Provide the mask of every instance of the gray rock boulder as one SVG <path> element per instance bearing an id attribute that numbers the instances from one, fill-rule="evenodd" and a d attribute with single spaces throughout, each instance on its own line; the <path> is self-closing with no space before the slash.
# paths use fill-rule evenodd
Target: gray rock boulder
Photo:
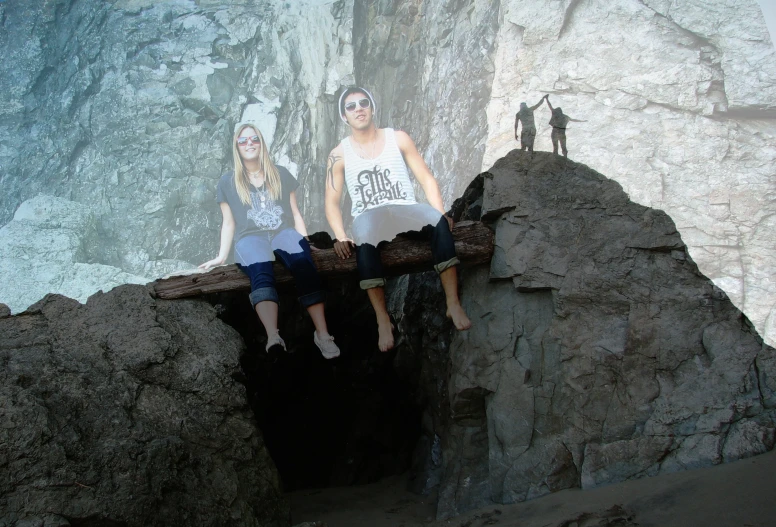
<path id="1" fill-rule="evenodd" d="M 548 153 L 512 151 L 478 181 L 482 193 L 468 192 L 454 210 L 457 216 L 479 214 L 495 228 L 495 253 L 490 267 L 464 271 L 461 296 L 474 325 L 468 332 L 452 333 L 447 364 L 437 342 L 447 334 L 443 322 L 434 323 L 433 313 L 443 315 L 441 298 L 426 300 L 430 313 L 402 328 L 414 344 L 402 344 L 424 365 L 423 384 L 431 426 L 424 427 L 427 449 L 419 454 L 419 481 L 433 481 L 431 442 L 435 434 L 441 438 L 442 454 L 438 515 L 441 519 L 490 503 L 512 503 L 571 487 L 590 488 L 609 483 L 727 462 L 773 449 L 776 426 L 774 349 L 764 344 L 747 319 L 713 283 L 699 272 L 668 215 L 631 202 L 617 183 L 580 164 Z M 394 309 L 411 314 L 412 304 L 405 302 Z"/>
<path id="2" fill-rule="evenodd" d="M 210 305 L 197 301 L 154 301 L 143 286 L 122 286 L 106 294 L 94 294 L 86 305 L 52 294 L 20 315 L 0 318 L 0 399 L 4 401 L 0 416 L 0 526 L 40 525 L 61 526 L 93 524 L 131 526 L 207 525 L 288 526 L 289 511 L 279 488 L 277 474 L 245 400 L 245 388 L 234 380 L 243 344 L 237 332 L 219 321 Z"/>

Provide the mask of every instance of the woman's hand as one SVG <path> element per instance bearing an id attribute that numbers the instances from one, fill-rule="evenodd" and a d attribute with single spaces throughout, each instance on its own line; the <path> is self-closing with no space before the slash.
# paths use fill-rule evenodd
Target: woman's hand
<path id="1" fill-rule="evenodd" d="M 227 259 L 219 257 L 217 257 L 204 263 L 198 266 L 199 269 L 207 270 L 213 267 L 223 265 Z"/>

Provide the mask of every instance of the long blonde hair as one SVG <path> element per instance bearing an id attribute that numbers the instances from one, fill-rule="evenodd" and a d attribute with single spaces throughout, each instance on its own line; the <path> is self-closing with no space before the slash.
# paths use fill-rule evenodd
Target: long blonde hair
<path id="1" fill-rule="evenodd" d="M 282 186 L 279 172 L 272 160 L 262 134 L 258 127 L 253 122 L 242 122 L 235 127 L 235 131 L 232 142 L 233 159 L 234 167 L 234 179 L 238 195 L 243 204 L 248 205 L 251 203 L 250 196 L 250 181 L 237 145 L 237 140 L 244 129 L 251 128 L 259 138 L 261 143 L 260 148 L 261 148 L 258 161 L 265 180 L 264 184 L 272 200 L 279 200 L 282 190 Z"/>

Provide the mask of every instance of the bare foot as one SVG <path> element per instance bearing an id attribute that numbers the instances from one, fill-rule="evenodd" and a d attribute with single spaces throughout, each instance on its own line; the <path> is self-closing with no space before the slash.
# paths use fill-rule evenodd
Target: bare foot
<path id="1" fill-rule="evenodd" d="M 378 321 L 378 346 L 381 352 L 386 352 L 394 347 L 393 326 L 388 318 L 387 320 L 382 322 Z"/>
<path id="2" fill-rule="evenodd" d="M 469 329 L 472 324 L 463 308 L 459 303 L 454 305 L 448 306 L 446 316 L 452 320 L 457 330 L 461 331 Z"/>

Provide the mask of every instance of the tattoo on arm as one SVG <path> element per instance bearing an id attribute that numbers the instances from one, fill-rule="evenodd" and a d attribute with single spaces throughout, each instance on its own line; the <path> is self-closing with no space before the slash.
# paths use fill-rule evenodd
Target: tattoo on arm
<path id="1" fill-rule="evenodd" d="M 327 182 L 331 185 L 332 189 L 336 190 L 336 187 L 334 185 L 334 169 L 333 171 L 334 166 L 342 157 L 334 154 L 332 154 L 328 157 L 327 170 Z"/>

